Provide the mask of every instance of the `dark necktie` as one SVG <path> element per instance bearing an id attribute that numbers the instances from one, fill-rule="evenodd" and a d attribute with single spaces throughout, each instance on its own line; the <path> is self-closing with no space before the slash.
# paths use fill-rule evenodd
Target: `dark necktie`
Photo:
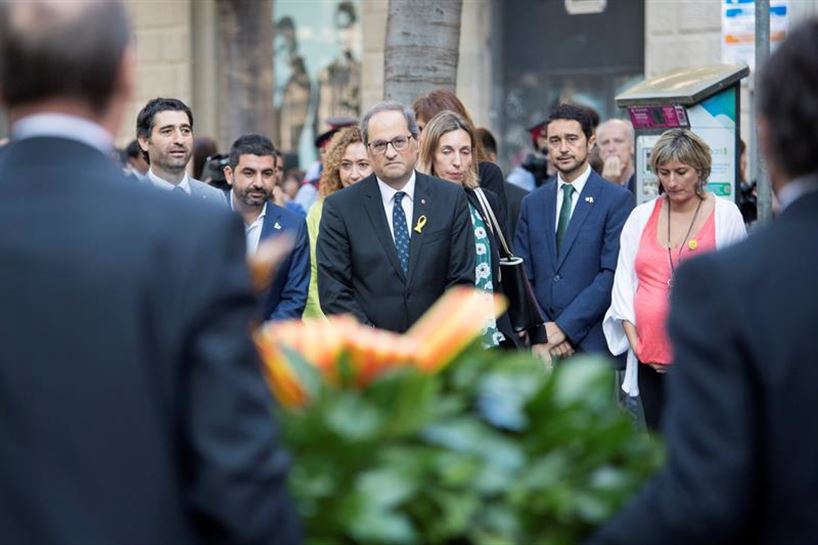
<path id="1" fill-rule="evenodd" d="M 392 215 L 395 247 L 404 275 L 408 273 L 409 249 L 410 241 L 408 227 L 406 221 L 406 217 L 401 203 L 403 198 L 407 193 L 400 191 L 395 194 Z"/>
<path id="2" fill-rule="evenodd" d="M 562 185 L 563 199 L 559 215 L 556 242 L 557 240 L 557 254 L 559 255 L 562 243 L 570 221 L 572 205 L 572 194 L 576 191 L 572 184 L 566 184 Z"/>
<path id="3" fill-rule="evenodd" d="M 172 189 L 172 193 L 176 196 L 187 196 L 187 194 L 184 190 L 183 188 L 178 185 L 177 185 Z"/>

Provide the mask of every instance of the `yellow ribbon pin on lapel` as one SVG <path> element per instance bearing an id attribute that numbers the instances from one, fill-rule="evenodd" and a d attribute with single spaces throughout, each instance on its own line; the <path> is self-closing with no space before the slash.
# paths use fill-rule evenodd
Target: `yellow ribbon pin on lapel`
<path id="1" fill-rule="evenodd" d="M 427 222 L 427 219 L 425 215 L 421 215 L 418 219 L 416 225 L 413 230 L 417 232 L 417 233 L 421 233 L 423 229 Z"/>

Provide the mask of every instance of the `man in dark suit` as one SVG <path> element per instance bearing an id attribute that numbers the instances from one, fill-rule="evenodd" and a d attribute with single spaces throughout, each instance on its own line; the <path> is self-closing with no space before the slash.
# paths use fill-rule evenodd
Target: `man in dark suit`
<path id="1" fill-rule="evenodd" d="M 322 310 L 327 314 L 351 313 L 363 323 L 398 332 L 406 331 L 449 287 L 460 284 L 473 285 L 475 274 L 475 246 L 465 193 L 460 186 L 414 171 L 418 155 L 418 130 L 412 110 L 394 102 L 382 102 L 366 112 L 361 124 L 363 137 L 374 173 L 360 182 L 328 197 L 324 204 L 317 245 L 319 296 Z"/>
<path id="2" fill-rule="evenodd" d="M 630 506 L 595 537 L 594 544 L 818 544 L 818 420 L 813 416 L 818 403 L 818 336 L 814 333 L 818 317 L 818 256 L 815 251 L 818 234 L 818 109 L 815 105 L 818 88 L 818 19 L 813 19 L 794 30 L 763 66 L 758 86 L 759 130 L 773 186 L 784 210 L 774 223 L 740 244 L 690 261 L 679 269 L 671 299 L 669 330 L 676 357 L 669 378 L 669 404 L 663 430 L 669 454 L 667 464 Z"/>
<path id="3" fill-rule="evenodd" d="M 609 306 L 614 273 L 618 258 L 620 232 L 633 206 L 631 193 L 622 187 L 609 183 L 592 171 L 588 163 L 588 153 L 594 142 L 592 123 L 586 108 L 563 103 L 550 114 L 546 129 L 548 151 L 558 172 L 557 180 L 550 182 L 535 190 L 524 199 L 515 237 L 515 250 L 525 261 L 528 276 L 538 301 L 546 317 L 547 345 L 544 339 L 531 339 L 534 352 L 547 360 L 548 355 L 562 357 L 570 355 L 576 350 L 609 354 L 601 326 L 604 315 Z"/>
<path id="4" fill-rule="evenodd" d="M 135 82 L 129 25 L 123 4 L 113 0 L 0 2 L 0 93 L 12 124 L 12 142 L 0 156 L 0 324 L 0 543 L 63 544 L 297 543 L 299 530 L 285 490 L 287 463 L 270 410 L 272 405 L 247 328 L 255 309 L 244 258 L 241 221 L 227 209 L 183 199 L 126 180 L 120 166 L 112 162 L 113 136 L 123 117 Z"/>
<path id="5" fill-rule="evenodd" d="M 303 216 L 279 206 L 271 200 L 276 181 L 276 151 L 274 145 L 267 137 L 257 134 L 248 134 L 240 137 L 233 143 L 229 157 L 229 163 L 224 169 L 225 178 L 230 186 L 229 201 L 232 209 L 242 216 L 245 226 L 246 245 L 248 256 L 255 253 L 261 240 L 286 233 L 293 238 L 293 250 L 280 266 L 269 289 L 263 297 L 262 319 L 270 320 L 300 319 L 306 304 L 310 273 L 309 249 L 306 222 Z"/>

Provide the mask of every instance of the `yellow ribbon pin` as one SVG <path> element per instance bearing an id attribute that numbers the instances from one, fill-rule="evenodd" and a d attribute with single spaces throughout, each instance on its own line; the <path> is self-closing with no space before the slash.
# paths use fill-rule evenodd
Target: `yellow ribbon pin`
<path id="1" fill-rule="evenodd" d="M 418 218 L 416 226 L 415 225 L 414 229 L 417 233 L 421 233 L 423 228 L 426 224 L 427 223 L 427 219 L 425 215 L 422 215 Z"/>
<path id="2" fill-rule="evenodd" d="M 690 251 L 695 251 L 697 248 L 698 244 L 696 239 L 689 240 L 688 247 Z"/>

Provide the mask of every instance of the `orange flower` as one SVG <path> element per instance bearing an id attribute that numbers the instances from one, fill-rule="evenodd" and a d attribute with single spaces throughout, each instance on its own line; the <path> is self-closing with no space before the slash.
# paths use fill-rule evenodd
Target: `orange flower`
<path id="1" fill-rule="evenodd" d="M 255 343 L 262 359 L 263 373 L 276 398 L 283 407 L 288 408 L 302 407 L 307 403 L 307 396 L 305 390 L 281 349 L 279 343 L 274 340 L 268 329 L 258 330 L 254 337 Z"/>
<path id="2" fill-rule="evenodd" d="M 490 315 L 498 316 L 506 309 L 506 299 L 499 295 L 491 296 L 480 290 L 467 287 L 457 287 L 449 290 L 435 303 L 407 333 L 407 336 L 415 341 L 418 349 L 413 359 L 420 369 L 426 372 L 437 372 L 444 368 L 467 346 L 480 334 L 487 320 Z"/>

